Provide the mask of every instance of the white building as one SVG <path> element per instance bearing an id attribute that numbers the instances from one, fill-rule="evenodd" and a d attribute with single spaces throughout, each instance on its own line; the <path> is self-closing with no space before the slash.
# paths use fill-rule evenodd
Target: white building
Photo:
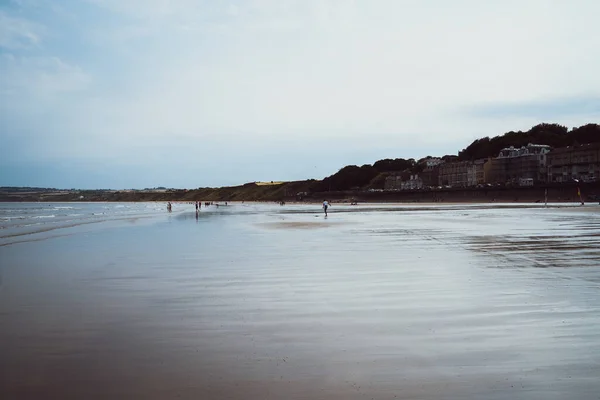
<path id="1" fill-rule="evenodd" d="M 409 179 L 402 182 L 401 185 L 401 189 L 404 190 L 414 190 L 423 188 L 423 180 L 417 175 L 410 175 Z"/>
<path id="2" fill-rule="evenodd" d="M 425 160 L 425 164 L 426 168 L 432 168 L 440 165 L 444 163 L 444 160 L 440 159 L 442 158 L 437 158 L 433 157 L 432 158 L 428 158 Z"/>

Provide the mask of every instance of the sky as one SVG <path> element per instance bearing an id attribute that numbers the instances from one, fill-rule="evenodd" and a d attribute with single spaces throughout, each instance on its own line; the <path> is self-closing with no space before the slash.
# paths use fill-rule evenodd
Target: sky
<path id="1" fill-rule="evenodd" d="M 416 158 L 455 154 L 477 138 L 502 134 L 511 130 L 526 130 L 540 122 L 560 123 L 570 128 L 600 121 L 600 2 L 596 0 L 453 0 L 231 0 L 0 0 L 0 186 L 33 186 L 67 188 L 139 188 L 163 186 L 185 188 L 232 185 L 258 181 L 322 178 L 349 164 L 363 165 L 384 158 Z"/>

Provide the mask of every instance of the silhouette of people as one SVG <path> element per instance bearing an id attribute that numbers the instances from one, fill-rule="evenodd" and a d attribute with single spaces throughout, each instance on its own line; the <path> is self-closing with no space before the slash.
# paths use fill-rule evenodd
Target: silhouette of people
<path id="1" fill-rule="evenodd" d="M 326 217 L 328 215 L 327 211 L 330 205 L 328 201 L 326 200 L 324 200 L 323 203 L 323 209 Z"/>

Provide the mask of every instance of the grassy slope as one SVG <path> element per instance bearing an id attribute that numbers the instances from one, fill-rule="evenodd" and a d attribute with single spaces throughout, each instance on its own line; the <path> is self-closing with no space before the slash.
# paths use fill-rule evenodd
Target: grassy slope
<path id="1" fill-rule="evenodd" d="M 139 192 L 121 191 L 117 192 L 85 191 L 66 193 L 47 193 L 42 192 L 22 194 L 14 193 L 0 193 L 0 201 L 42 201 L 46 202 L 61 201 L 81 201 L 80 196 L 84 196 L 83 201 L 260 201 L 277 201 L 293 197 L 299 192 L 310 191 L 314 185 L 314 181 L 299 181 L 278 184 L 266 185 L 247 184 L 242 186 L 215 188 L 202 188 L 188 191 L 162 192 Z"/>

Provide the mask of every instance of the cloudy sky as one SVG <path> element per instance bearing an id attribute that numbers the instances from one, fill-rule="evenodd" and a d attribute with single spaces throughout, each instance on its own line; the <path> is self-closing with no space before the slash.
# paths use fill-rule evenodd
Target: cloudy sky
<path id="1" fill-rule="evenodd" d="M 323 178 L 347 164 L 371 163 L 380 158 L 454 154 L 476 138 L 529 128 L 540 122 L 557 122 L 571 127 L 600 121 L 600 2 L 596 0 L 451 0 L 170 0 L 0 0 L 0 185 L 96 188 L 119 188 L 165 186 L 188 188 L 238 184 L 250 181 Z"/>

